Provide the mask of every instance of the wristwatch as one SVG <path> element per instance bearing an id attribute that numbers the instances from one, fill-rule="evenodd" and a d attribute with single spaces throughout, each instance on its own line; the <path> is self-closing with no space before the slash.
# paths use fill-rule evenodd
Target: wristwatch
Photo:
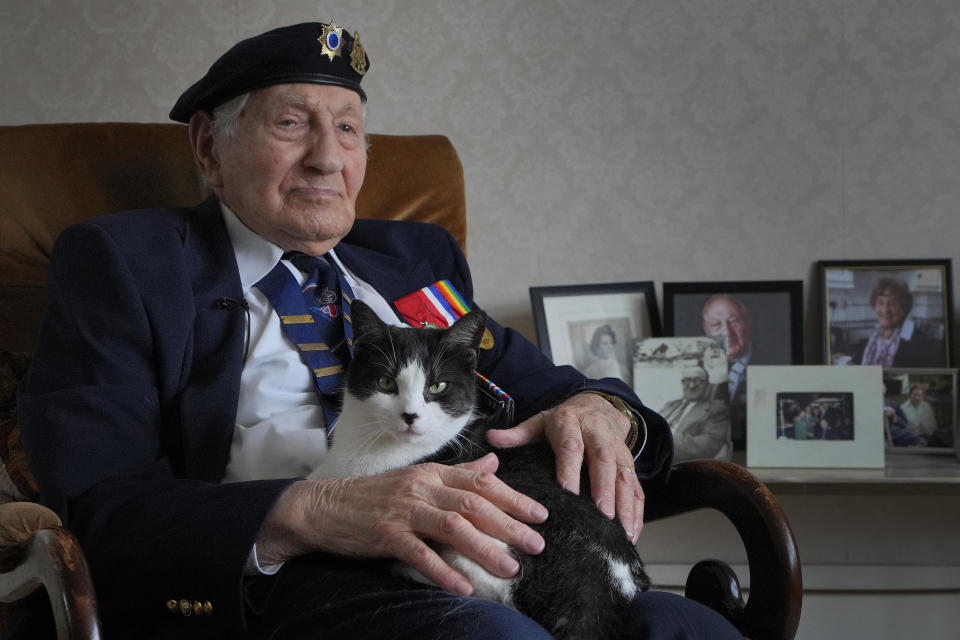
<path id="1" fill-rule="evenodd" d="M 600 396 L 606 400 L 619 411 L 627 417 L 630 422 L 630 430 L 625 438 L 625 442 L 635 459 L 642 450 L 646 440 L 646 425 L 642 416 L 618 396 L 613 395 L 594 390 L 586 390 L 582 392 Z M 644 429 L 644 437 L 640 439 L 640 428 L 642 422 Z"/>

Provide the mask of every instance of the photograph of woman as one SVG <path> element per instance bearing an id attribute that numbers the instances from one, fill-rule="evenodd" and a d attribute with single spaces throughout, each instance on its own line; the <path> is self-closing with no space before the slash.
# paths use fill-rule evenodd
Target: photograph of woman
<path id="1" fill-rule="evenodd" d="M 823 318 L 828 330 L 825 334 L 826 363 L 837 365 L 877 365 L 888 368 L 949 367 L 949 347 L 950 291 L 949 264 L 938 266 L 906 265 L 881 268 L 877 265 L 849 265 L 845 262 L 827 263 L 821 262 L 824 289 Z"/>
<path id="2" fill-rule="evenodd" d="M 858 364 L 891 367 L 945 366 L 945 354 L 942 344 L 920 331 L 917 322 L 909 316 L 913 306 L 913 297 L 907 284 L 898 278 L 880 277 L 872 288 L 869 300 L 877 321 L 876 327 L 859 349 L 853 363 Z"/>

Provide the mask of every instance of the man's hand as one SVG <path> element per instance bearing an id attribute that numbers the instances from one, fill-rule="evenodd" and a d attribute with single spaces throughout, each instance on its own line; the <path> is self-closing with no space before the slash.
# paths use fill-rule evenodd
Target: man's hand
<path id="1" fill-rule="evenodd" d="M 516 560 L 490 537 L 500 540 L 524 553 L 537 554 L 545 547 L 543 537 L 523 523 L 544 522 L 548 513 L 542 505 L 508 487 L 494 475 L 499 461 L 491 453 L 480 460 L 456 466 L 421 464 L 374 476 L 296 482 L 282 494 L 265 522 L 256 542 L 258 558 L 262 565 L 275 564 L 316 550 L 353 557 L 393 557 L 403 561 L 446 590 L 468 596 L 473 587 L 465 577 L 445 563 L 423 540 L 427 539 L 449 544 L 496 576 L 510 577 L 520 569 Z"/>
<path id="2" fill-rule="evenodd" d="M 551 410 L 542 412 L 509 429 L 488 431 L 488 440 L 496 447 L 514 447 L 544 438 L 550 443 L 556 455 L 557 480 L 565 488 L 579 495 L 580 471 L 585 460 L 590 474 L 592 496 L 599 509 L 609 518 L 618 517 L 631 541 L 636 542 L 643 525 L 644 495 L 635 471 L 633 457 L 624 440 L 630 428 L 629 420 L 600 395 L 581 392 Z"/>

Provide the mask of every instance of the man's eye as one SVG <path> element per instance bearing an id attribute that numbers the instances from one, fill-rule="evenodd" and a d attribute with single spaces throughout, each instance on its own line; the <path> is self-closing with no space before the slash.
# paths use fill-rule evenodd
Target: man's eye
<path id="1" fill-rule="evenodd" d="M 439 382 L 435 383 L 429 387 L 429 392 L 434 395 L 442 393 L 447 389 L 448 383 L 444 381 Z"/>
<path id="2" fill-rule="evenodd" d="M 388 376 L 380 376 L 377 381 L 378 387 L 383 391 L 387 393 L 395 393 L 397 390 L 397 385 L 396 381 L 392 378 Z"/>

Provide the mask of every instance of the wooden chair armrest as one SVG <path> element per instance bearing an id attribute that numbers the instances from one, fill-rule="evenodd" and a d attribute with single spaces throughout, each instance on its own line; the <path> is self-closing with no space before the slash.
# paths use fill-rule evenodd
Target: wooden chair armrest
<path id="1" fill-rule="evenodd" d="M 802 574 L 796 542 L 786 516 L 768 488 L 744 468 L 731 462 L 715 460 L 696 460 L 676 464 L 667 483 L 649 491 L 645 508 L 645 519 L 651 521 L 702 508 L 719 510 L 733 524 L 743 541 L 749 565 L 750 591 L 748 601 L 744 604 L 736 574 L 724 563 L 714 559 L 698 563 L 691 571 L 686 584 L 686 595 L 721 612 L 751 640 L 775 639 L 786 640 L 794 639 L 799 623 L 802 601 Z"/>
<path id="2" fill-rule="evenodd" d="M 60 640 L 92 640 L 101 638 L 100 623 L 94 588 L 83 552 L 73 535 L 61 527 L 40 528 L 22 542 L 0 549 L 0 602 L 10 603 L 24 598 L 41 585 L 46 588 L 53 611 L 58 636 Z"/>

